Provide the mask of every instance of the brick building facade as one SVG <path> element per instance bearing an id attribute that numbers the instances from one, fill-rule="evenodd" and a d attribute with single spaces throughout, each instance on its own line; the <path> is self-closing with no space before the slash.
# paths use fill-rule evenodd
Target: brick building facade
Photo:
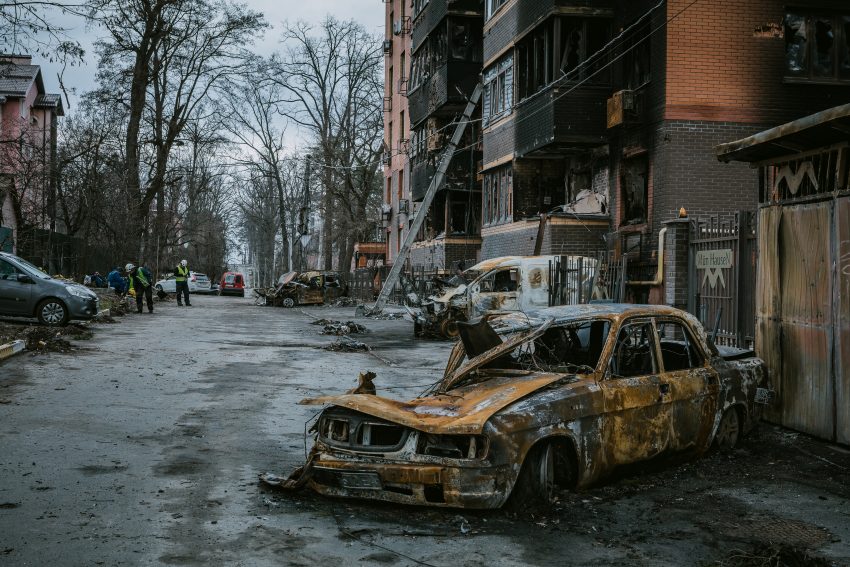
<path id="1" fill-rule="evenodd" d="M 542 213 L 548 214 L 540 250 L 545 254 L 593 254 L 594 250 L 613 249 L 616 255 L 629 254 L 630 280 L 648 280 L 656 270 L 659 231 L 684 207 L 691 216 L 754 209 L 758 202 L 756 173 L 745 165 L 719 165 L 714 155 L 714 146 L 850 100 L 850 7 L 845 0 L 811 0 L 793 8 L 778 0 L 738 2 L 669 0 L 656 8 L 656 0 L 484 0 L 481 78 L 483 83 L 481 165 L 481 258 L 533 252 Z M 679 292 L 632 285 L 631 298 L 661 302 Z"/>

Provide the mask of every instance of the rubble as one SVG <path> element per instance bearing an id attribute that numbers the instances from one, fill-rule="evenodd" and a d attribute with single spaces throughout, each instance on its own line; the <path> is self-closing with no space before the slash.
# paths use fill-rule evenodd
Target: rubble
<path id="1" fill-rule="evenodd" d="M 338 341 L 319 348 L 334 352 L 370 352 L 370 347 L 366 344 L 358 341 L 349 340 L 345 341 Z"/>
<path id="2" fill-rule="evenodd" d="M 336 321 L 330 321 L 324 325 L 324 327 L 320 334 L 324 335 L 345 336 L 351 334 L 363 334 L 368 332 L 365 326 L 350 321 L 343 323 Z"/>

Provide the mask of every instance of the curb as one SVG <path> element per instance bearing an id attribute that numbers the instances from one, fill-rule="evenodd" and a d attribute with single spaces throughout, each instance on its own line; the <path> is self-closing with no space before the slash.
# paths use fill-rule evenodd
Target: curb
<path id="1" fill-rule="evenodd" d="M 0 360 L 4 360 L 24 350 L 26 345 L 25 340 L 17 340 L 0 346 Z"/>

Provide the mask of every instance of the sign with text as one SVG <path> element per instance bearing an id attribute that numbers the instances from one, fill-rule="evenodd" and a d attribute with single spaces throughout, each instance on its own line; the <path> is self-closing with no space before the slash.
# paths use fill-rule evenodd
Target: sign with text
<path id="1" fill-rule="evenodd" d="M 719 250 L 710 250 L 698 251 L 696 255 L 696 268 L 699 270 L 705 270 L 702 286 L 708 283 L 709 287 L 713 289 L 719 280 L 723 288 L 727 286 L 721 270 L 731 268 L 733 264 L 733 253 L 732 249 L 723 249 Z"/>

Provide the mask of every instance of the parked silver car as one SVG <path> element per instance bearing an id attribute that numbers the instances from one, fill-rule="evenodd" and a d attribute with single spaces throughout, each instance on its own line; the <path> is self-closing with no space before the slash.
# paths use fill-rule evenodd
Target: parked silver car
<path id="1" fill-rule="evenodd" d="M 54 279 L 32 264 L 12 254 L 0 252 L 0 316 L 37 317 L 42 324 L 51 325 L 63 325 L 72 319 L 90 319 L 98 313 L 98 297 L 94 292 L 79 284 L 66 282 Z"/>
<path id="2" fill-rule="evenodd" d="M 212 293 L 211 281 L 206 274 L 191 271 L 189 275 L 188 284 L 190 293 Z M 175 274 L 170 274 L 164 278 L 159 280 L 155 284 L 155 290 L 167 293 L 176 293 L 176 278 Z"/>

